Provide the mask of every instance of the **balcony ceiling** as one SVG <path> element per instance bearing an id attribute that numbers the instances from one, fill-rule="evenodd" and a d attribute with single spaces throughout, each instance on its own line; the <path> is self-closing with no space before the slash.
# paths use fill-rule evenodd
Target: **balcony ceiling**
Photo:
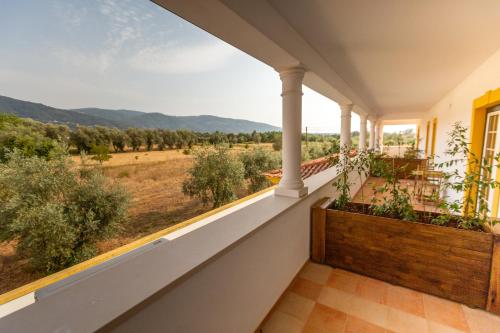
<path id="1" fill-rule="evenodd" d="M 357 112 L 381 115 L 406 113 L 411 116 L 427 110 L 495 52 L 500 48 L 500 0 L 421 0 L 417 1 L 377 0 L 256 0 L 252 1 L 240 0 L 156 0 L 159 4 L 277 69 L 294 63 L 300 63 L 310 70 L 305 80 L 305 84 L 340 103 L 351 102 L 358 105 Z"/>

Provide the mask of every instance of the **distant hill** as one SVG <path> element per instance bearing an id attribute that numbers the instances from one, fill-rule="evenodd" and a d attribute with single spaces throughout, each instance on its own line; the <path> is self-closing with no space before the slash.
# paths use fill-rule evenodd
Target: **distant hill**
<path id="1" fill-rule="evenodd" d="M 124 129 L 129 127 L 148 128 L 175 129 L 187 129 L 202 132 L 210 132 L 219 131 L 228 133 L 249 132 L 255 131 L 259 132 L 272 131 L 280 131 L 280 128 L 268 124 L 239 119 L 225 118 L 207 115 L 193 116 L 172 116 L 159 113 L 147 113 L 138 111 L 126 110 L 115 110 L 95 108 L 67 109 L 60 109 L 47 106 L 43 104 L 24 101 L 0 95 L 0 112 L 14 114 L 20 117 L 32 119 L 47 123 L 54 123 L 65 124 L 71 127 L 78 125 L 84 125 L 88 126 L 99 125 Z"/>

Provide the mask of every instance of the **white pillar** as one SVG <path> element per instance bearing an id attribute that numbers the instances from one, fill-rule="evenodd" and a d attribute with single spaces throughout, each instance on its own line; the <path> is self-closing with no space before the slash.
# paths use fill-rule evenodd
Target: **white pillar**
<path id="1" fill-rule="evenodd" d="M 374 149 L 375 147 L 375 138 L 376 134 L 375 132 L 376 120 L 372 119 L 370 121 L 370 136 L 369 145 L 369 149 Z"/>
<path id="2" fill-rule="evenodd" d="M 376 137 L 375 135 L 376 140 L 375 142 L 376 148 L 380 149 L 383 143 L 383 125 L 381 121 L 377 122 L 376 131 Z"/>
<path id="3" fill-rule="evenodd" d="M 291 197 L 300 197 L 306 195 L 308 191 L 301 178 L 301 133 L 302 94 L 302 82 L 304 75 L 304 68 L 300 67 L 296 67 L 280 71 L 280 78 L 282 82 L 282 159 L 282 177 L 274 194 Z"/>
<path id="4" fill-rule="evenodd" d="M 366 150 L 366 144 L 367 124 L 367 116 L 365 115 L 360 115 L 360 130 L 359 141 L 359 145 L 358 149 L 361 151 L 362 150 Z"/>
<path id="5" fill-rule="evenodd" d="M 344 105 L 340 105 L 341 111 L 341 124 L 340 143 L 340 147 L 348 146 L 350 150 L 351 144 L 351 112 L 353 108 L 353 104 L 342 104 Z"/>

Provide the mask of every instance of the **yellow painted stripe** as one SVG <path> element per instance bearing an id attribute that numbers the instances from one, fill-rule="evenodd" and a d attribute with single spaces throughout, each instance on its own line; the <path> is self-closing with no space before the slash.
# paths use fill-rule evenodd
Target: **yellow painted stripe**
<path id="1" fill-rule="evenodd" d="M 425 148 L 425 157 L 429 156 L 428 155 L 428 146 L 429 142 L 430 128 L 430 121 L 427 121 L 426 126 L 426 131 Z"/>
<path id="2" fill-rule="evenodd" d="M 185 227 L 249 200 L 274 189 L 277 186 L 273 186 L 252 194 L 243 198 L 234 201 L 228 204 L 212 210 L 205 213 L 172 226 L 117 248 L 75 265 L 22 286 L 6 293 L 0 295 L 0 305 L 8 302 L 64 279 L 84 270 L 102 263 L 106 261 L 140 247 L 175 231 Z"/>
<path id="3" fill-rule="evenodd" d="M 415 148 L 417 150 L 419 149 L 420 133 L 421 126 L 419 124 L 417 127 L 416 139 Z"/>
<path id="4" fill-rule="evenodd" d="M 431 154 L 431 156 L 433 156 L 434 158 L 435 152 L 436 139 L 437 129 L 437 118 L 435 118 L 433 119 L 432 136 Z"/>

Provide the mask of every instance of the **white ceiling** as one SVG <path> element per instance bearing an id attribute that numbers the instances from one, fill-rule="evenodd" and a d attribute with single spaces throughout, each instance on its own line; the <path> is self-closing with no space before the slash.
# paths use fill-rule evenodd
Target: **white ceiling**
<path id="1" fill-rule="evenodd" d="M 385 117 L 404 114 L 412 117 L 427 110 L 490 56 L 500 48 L 500 0 L 188 0 L 152 0 L 164 7 L 276 69 L 300 63 L 309 70 L 305 78 L 305 84 L 339 103 L 354 103 L 356 112 Z"/>
<path id="2" fill-rule="evenodd" d="M 453 88 L 500 47 L 500 0 L 312 0 L 302 1 L 280 0 L 268 0 L 273 6 L 304 39 L 318 52 L 364 101 L 376 113 L 414 112 L 425 111 Z"/>

